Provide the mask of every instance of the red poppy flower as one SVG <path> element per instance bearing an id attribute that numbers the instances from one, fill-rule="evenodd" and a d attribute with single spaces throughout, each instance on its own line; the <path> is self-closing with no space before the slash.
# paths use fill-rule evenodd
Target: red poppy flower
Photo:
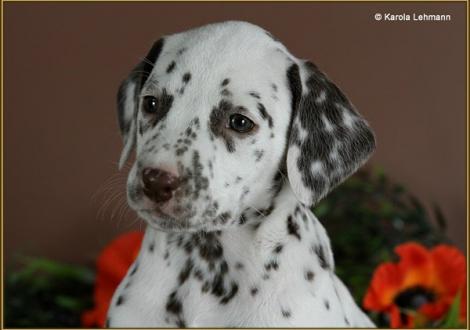
<path id="1" fill-rule="evenodd" d="M 363 305 L 365 309 L 388 314 L 391 327 L 412 327 L 419 317 L 424 317 L 428 320 L 440 320 L 448 311 L 457 294 L 461 291 L 460 316 L 460 321 L 466 323 L 466 260 L 463 254 L 454 247 L 446 245 L 439 245 L 429 250 L 417 243 L 411 242 L 396 247 L 395 252 L 400 258 L 398 263 L 387 262 L 382 264 L 375 270 L 372 280 L 364 298 Z"/>
<path id="2" fill-rule="evenodd" d="M 97 259 L 97 272 L 94 291 L 94 308 L 90 310 L 86 311 L 82 314 L 82 325 L 86 327 L 104 327 L 105 325 L 108 308 L 114 292 L 117 287 L 126 274 L 129 268 L 137 256 L 143 237 L 143 232 L 134 231 L 119 236 L 106 246 Z"/>

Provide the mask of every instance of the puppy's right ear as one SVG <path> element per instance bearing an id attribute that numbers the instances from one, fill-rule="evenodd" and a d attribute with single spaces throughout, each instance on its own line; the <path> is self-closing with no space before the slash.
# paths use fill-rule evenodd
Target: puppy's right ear
<path id="1" fill-rule="evenodd" d="M 142 88 L 153 69 L 164 45 L 164 39 L 162 38 L 155 42 L 146 57 L 134 68 L 126 79 L 120 85 L 117 96 L 117 107 L 119 127 L 123 140 L 124 145 L 119 162 L 119 169 L 121 169 L 128 158 L 133 148 L 136 141 L 136 131 L 137 125 L 136 120 L 139 107 L 139 96 Z"/>

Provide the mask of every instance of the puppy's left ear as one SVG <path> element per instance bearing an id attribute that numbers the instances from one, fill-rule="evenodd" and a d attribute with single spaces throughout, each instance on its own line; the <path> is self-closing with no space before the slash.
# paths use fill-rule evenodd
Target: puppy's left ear
<path id="1" fill-rule="evenodd" d="M 374 135 L 367 123 L 358 113 L 342 92 L 312 63 L 300 61 L 298 65 L 294 63 L 289 69 L 287 75 L 292 94 L 292 114 L 288 140 L 287 155 L 287 171 L 290 184 L 296 196 L 304 205 L 311 206 L 315 204 L 337 185 L 357 170 L 369 157 L 375 147 L 375 140 Z"/>
<path id="2" fill-rule="evenodd" d="M 119 126 L 124 143 L 119 162 L 119 168 L 120 170 L 127 160 L 133 148 L 136 141 L 136 133 L 137 125 L 136 121 L 139 104 L 139 95 L 143 86 L 155 65 L 164 44 L 164 39 L 162 38 L 155 42 L 146 57 L 135 67 L 124 81 L 120 85 L 117 95 L 117 110 Z"/>

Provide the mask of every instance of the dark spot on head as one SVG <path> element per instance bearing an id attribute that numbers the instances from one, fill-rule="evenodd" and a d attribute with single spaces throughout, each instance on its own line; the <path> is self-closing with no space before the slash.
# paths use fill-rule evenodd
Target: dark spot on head
<path id="1" fill-rule="evenodd" d="M 262 150 L 255 150 L 254 153 L 255 157 L 255 161 L 258 162 L 260 161 L 264 154 L 264 151 Z"/>
<path id="2" fill-rule="evenodd" d="M 254 98 L 259 100 L 260 98 L 260 97 L 259 93 L 252 91 L 248 93 L 250 94 L 249 95 L 253 97 Z"/>
<path id="3" fill-rule="evenodd" d="M 191 78 L 191 74 L 188 72 L 187 72 L 183 75 L 182 80 L 184 83 L 188 83 L 189 82 Z"/>
<path id="4" fill-rule="evenodd" d="M 273 126 L 273 120 L 271 116 L 267 113 L 266 109 L 262 103 L 258 103 L 257 106 L 260 114 L 263 119 L 268 120 L 268 125 L 271 129 Z"/>
<path id="5" fill-rule="evenodd" d="M 230 80 L 229 78 L 225 78 L 222 82 L 221 85 L 223 87 L 228 85 L 230 81 Z"/>
<path id="6" fill-rule="evenodd" d="M 174 69 L 176 65 L 175 61 L 172 61 L 168 66 L 166 70 L 167 73 L 171 73 Z"/>
<path id="7" fill-rule="evenodd" d="M 250 294 L 253 296 L 257 295 L 258 291 L 258 288 L 256 287 L 252 287 L 250 290 Z"/>
<path id="8" fill-rule="evenodd" d="M 314 273 L 310 270 L 309 270 L 307 271 L 306 271 L 305 275 L 305 279 L 308 281 L 313 281 L 314 277 Z"/>
<path id="9" fill-rule="evenodd" d="M 278 88 L 276 84 L 273 83 L 271 86 L 274 92 L 277 92 Z"/>
<path id="10" fill-rule="evenodd" d="M 282 249 L 283 249 L 283 245 L 279 243 L 279 245 L 278 243 L 274 249 L 274 253 L 278 254 L 281 253 Z"/>
<path id="11" fill-rule="evenodd" d="M 277 262 L 273 260 L 271 261 L 270 262 L 265 264 L 265 267 L 266 271 L 274 270 L 278 270 L 279 266 Z"/>
<path id="12" fill-rule="evenodd" d="M 324 301 L 325 308 L 328 310 L 330 309 L 330 304 L 328 300 L 326 298 Z"/>
<path id="13" fill-rule="evenodd" d="M 235 265 L 235 269 L 240 270 L 244 268 L 244 265 L 240 262 L 236 262 Z"/>

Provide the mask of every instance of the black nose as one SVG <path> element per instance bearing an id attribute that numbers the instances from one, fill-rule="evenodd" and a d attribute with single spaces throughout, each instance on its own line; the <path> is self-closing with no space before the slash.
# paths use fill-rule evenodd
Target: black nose
<path id="1" fill-rule="evenodd" d="M 166 171 L 154 168 L 145 168 L 142 173 L 142 179 L 144 188 L 143 191 L 146 196 L 155 202 L 160 203 L 165 202 L 171 199 L 174 190 L 176 190 L 179 185 L 179 181 L 178 177 Z"/>

